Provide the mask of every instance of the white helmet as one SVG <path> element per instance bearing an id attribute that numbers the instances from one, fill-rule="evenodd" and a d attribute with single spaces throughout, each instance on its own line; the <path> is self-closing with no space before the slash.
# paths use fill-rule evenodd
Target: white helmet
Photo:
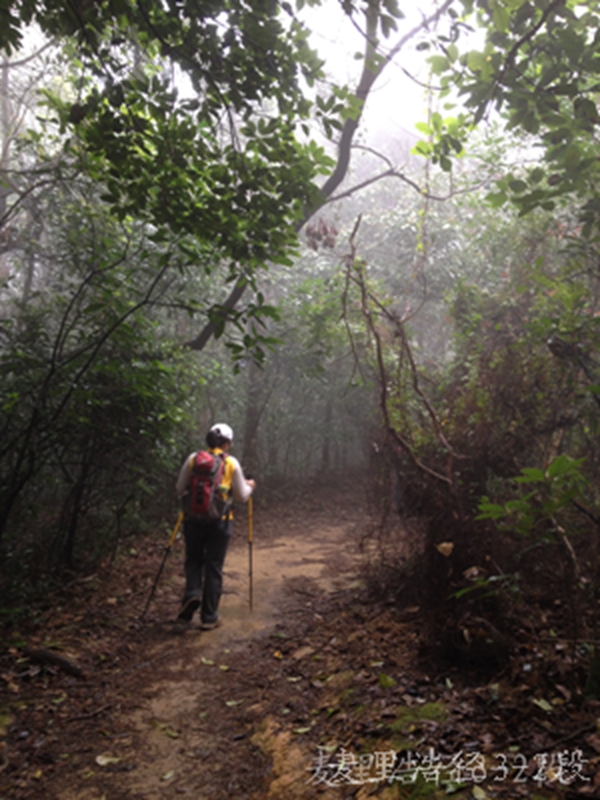
<path id="1" fill-rule="evenodd" d="M 211 427 L 209 432 L 214 433 L 218 436 L 227 441 L 232 442 L 233 440 L 233 430 L 229 425 L 225 424 L 216 424 Z"/>

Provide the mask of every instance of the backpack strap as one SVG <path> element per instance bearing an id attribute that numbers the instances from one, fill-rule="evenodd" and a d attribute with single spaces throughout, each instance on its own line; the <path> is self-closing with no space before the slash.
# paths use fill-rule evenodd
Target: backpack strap
<path id="1" fill-rule="evenodd" d="M 229 484 L 226 488 L 227 490 L 227 494 L 225 501 L 222 519 L 229 520 L 233 518 L 233 485 L 231 480 Z M 223 465 L 223 470 L 221 476 L 221 480 L 222 480 L 229 468 L 229 457 L 226 453 L 222 453 Z"/>

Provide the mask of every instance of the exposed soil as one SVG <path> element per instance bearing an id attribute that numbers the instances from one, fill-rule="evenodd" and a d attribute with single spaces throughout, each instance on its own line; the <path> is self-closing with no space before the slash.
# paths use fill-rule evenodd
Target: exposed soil
<path id="1" fill-rule="evenodd" d="M 226 561 L 225 591 L 220 610 L 223 625 L 212 632 L 200 632 L 197 621 L 185 626 L 174 624 L 183 586 L 183 542 L 174 545 L 145 619 L 139 620 L 165 550 L 166 531 L 137 544 L 101 574 L 74 582 L 65 596 L 49 598 L 50 606 L 33 627 L 9 631 L 10 647 L 1 656 L 0 799 L 121 800 L 191 797 L 195 800 L 286 800 L 424 796 L 489 797 L 557 797 L 594 796 L 600 783 L 600 704 L 575 702 L 565 682 L 540 673 L 560 667 L 530 650 L 526 663 L 514 658 L 501 674 L 463 682 L 464 671 L 419 658 L 420 618 L 368 600 L 360 576 L 361 552 L 358 544 L 367 519 L 350 498 L 255 509 L 253 557 L 253 608 L 249 608 L 248 553 L 244 513 L 238 515 L 235 538 Z M 54 664 L 25 645 L 65 659 Z M 419 762 L 421 775 L 408 771 L 410 752 Z M 434 757 L 444 759 L 445 773 L 441 774 Z"/>
<path id="2" fill-rule="evenodd" d="M 273 762 L 289 761 L 298 750 L 296 778 L 306 785 L 311 757 L 298 747 L 283 746 L 266 712 L 271 687 L 282 680 L 293 700 L 302 694 L 300 686 L 283 676 L 283 661 L 289 657 L 298 662 L 313 650 L 290 652 L 299 616 L 320 625 L 319 599 L 356 583 L 357 548 L 351 533 L 357 522 L 355 515 L 304 505 L 292 512 L 285 506 L 267 515 L 256 508 L 252 552 L 252 610 L 249 589 L 249 551 L 245 513 L 239 512 L 235 527 L 236 534 L 226 560 L 225 589 L 220 610 L 222 626 L 210 632 L 200 632 L 197 618 L 189 626 L 174 623 L 182 592 L 184 547 L 180 537 L 170 552 L 145 619 L 139 620 L 164 553 L 166 535 L 137 545 L 105 573 L 75 582 L 67 596 L 56 599 L 32 631 L 10 633 L 13 647 L 3 658 L 3 705 L 5 709 L 0 796 L 18 798 L 163 798 L 189 795 L 195 798 L 267 797 L 274 775 Z M 61 656 L 68 664 L 56 664 L 23 655 L 25 645 Z M 69 665 L 82 669 L 82 678 L 68 673 Z M 294 715 L 283 698 L 280 711 Z"/>

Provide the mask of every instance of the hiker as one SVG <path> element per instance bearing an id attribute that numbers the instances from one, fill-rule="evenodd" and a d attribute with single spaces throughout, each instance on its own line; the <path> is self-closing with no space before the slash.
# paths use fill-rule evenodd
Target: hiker
<path id="1" fill-rule="evenodd" d="M 200 606 L 201 630 L 211 630 L 219 625 L 218 608 L 222 592 L 223 567 L 227 549 L 232 532 L 232 501 L 246 502 L 256 487 L 255 481 L 245 478 L 242 468 L 237 459 L 228 453 L 233 441 L 233 431 L 228 424 L 216 424 L 211 427 L 206 436 L 208 451 L 213 456 L 223 455 L 224 463 L 223 473 L 219 483 L 226 496 L 227 500 L 223 516 L 215 520 L 197 519 L 186 513 L 184 520 L 184 536 L 186 549 L 185 566 L 186 585 L 178 620 L 189 622 Z M 182 465 L 176 485 L 177 494 L 184 504 L 194 477 L 194 467 L 198 453 L 194 451 Z"/>

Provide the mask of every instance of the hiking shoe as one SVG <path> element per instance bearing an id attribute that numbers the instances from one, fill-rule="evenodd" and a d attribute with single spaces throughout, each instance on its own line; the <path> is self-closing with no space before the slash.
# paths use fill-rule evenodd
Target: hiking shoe
<path id="1" fill-rule="evenodd" d="M 206 631 L 212 630 L 220 626 L 221 624 L 220 620 L 217 620 L 213 622 L 201 622 L 200 629 Z"/>
<path id="2" fill-rule="evenodd" d="M 183 602 L 182 606 L 177 618 L 179 620 L 187 622 L 191 621 L 193 615 L 200 605 L 200 600 L 196 597 L 191 597 Z"/>

